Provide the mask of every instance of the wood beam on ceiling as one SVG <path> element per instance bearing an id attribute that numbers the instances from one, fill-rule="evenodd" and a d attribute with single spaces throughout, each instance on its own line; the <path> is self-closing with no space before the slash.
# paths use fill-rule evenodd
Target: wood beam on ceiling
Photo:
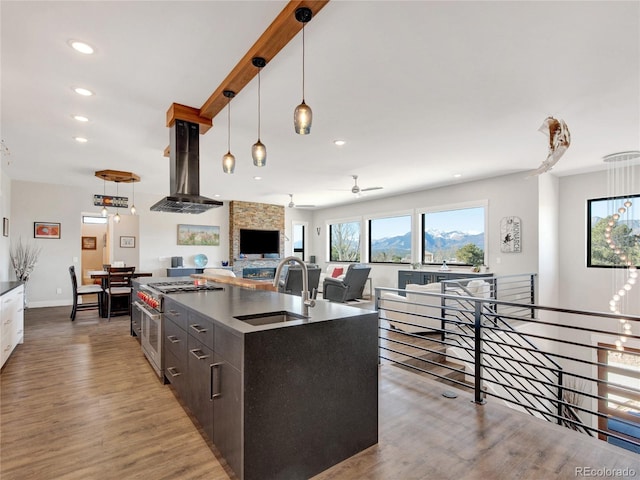
<path id="1" fill-rule="evenodd" d="M 174 103 L 167 111 L 166 126 L 171 127 L 177 118 L 200 124 L 200 133 L 204 134 L 213 126 L 213 119 L 227 105 L 228 99 L 223 95 L 224 90 L 231 90 L 238 94 L 257 74 L 259 69 L 251 64 L 254 57 L 263 57 L 268 64 L 296 35 L 302 29 L 303 24 L 295 19 L 295 12 L 298 8 L 305 7 L 311 9 L 314 17 L 330 0 L 291 0 L 284 8 L 212 94 L 199 109 Z M 164 149 L 164 156 L 169 156 L 169 146 Z"/>
<path id="2" fill-rule="evenodd" d="M 127 183 L 138 182 L 140 181 L 140 177 L 132 172 L 128 172 L 112 170 L 102 170 L 95 172 L 95 176 L 104 180 L 108 181 L 112 181 L 118 183 Z"/>

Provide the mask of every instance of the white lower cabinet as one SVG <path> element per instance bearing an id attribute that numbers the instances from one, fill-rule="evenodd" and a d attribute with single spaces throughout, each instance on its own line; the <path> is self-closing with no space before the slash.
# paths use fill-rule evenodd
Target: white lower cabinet
<path id="1" fill-rule="evenodd" d="M 2 367 L 13 351 L 18 344 L 24 342 L 24 318 L 23 305 L 24 285 L 20 285 L 0 296 L 0 367 Z"/>

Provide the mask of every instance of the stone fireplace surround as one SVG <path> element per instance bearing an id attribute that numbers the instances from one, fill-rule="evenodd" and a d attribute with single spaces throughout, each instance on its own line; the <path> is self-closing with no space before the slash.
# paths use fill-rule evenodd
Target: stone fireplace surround
<path id="1" fill-rule="evenodd" d="M 231 258 L 230 265 L 237 277 L 243 277 L 244 268 L 276 268 L 280 260 L 279 258 L 263 258 L 258 255 L 248 255 L 241 258 L 239 233 L 241 228 L 253 229 L 280 230 L 280 255 L 282 256 L 284 252 L 285 211 L 283 205 L 277 205 L 237 201 L 230 201 L 229 206 L 229 244 L 231 248 Z"/>

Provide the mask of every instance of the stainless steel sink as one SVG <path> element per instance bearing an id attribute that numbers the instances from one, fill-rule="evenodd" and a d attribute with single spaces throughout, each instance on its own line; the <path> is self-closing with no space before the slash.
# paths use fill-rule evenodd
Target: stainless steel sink
<path id="1" fill-rule="evenodd" d="M 242 315 L 234 317 L 251 325 L 256 326 L 287 322 L 292 321 L 303 320 L 308 318 L 302 315 L 286 311 L 276 311 L 274 312 L 262 313 L 246 315 Z"/>

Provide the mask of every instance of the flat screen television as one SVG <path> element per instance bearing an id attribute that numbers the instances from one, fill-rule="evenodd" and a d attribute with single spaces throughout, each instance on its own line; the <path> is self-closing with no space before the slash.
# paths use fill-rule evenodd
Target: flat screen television
<path id="1" fill-rule="evenodd" d="M 280 230 L 275 230 L 240 229 L 240 253 L 245 254 L 279 254 L 280 250 Z"/>

